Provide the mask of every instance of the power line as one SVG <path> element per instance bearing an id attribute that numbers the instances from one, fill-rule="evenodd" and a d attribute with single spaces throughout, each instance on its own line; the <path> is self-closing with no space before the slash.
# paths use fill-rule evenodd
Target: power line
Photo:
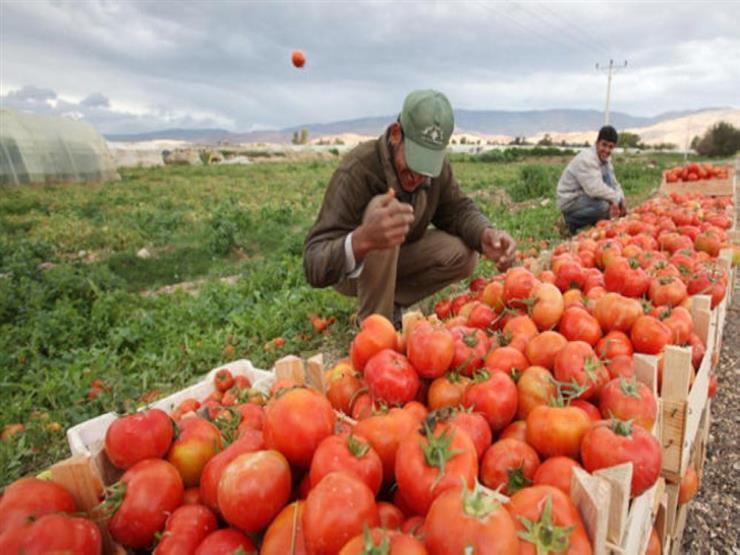
<path id="1" fill-rule="evenodd" d="M 596 62 L 596 69 L 599 70 L 608 71 L 607 90 L 605 107 L 604 116 L 604 125 L 609 125 L 610 93 L 612 78 L 612 74 L 618 71 L 627 67 L 627 61 L 625 60 L 623 64 L 618 66 L 614 66 L 614 60 L 610 58 L 608 67 L 600 66 Z"/>

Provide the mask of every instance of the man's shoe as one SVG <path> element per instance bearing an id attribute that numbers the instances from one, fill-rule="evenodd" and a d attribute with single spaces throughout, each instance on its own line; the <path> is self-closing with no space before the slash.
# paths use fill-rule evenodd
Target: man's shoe
<path id="1" fill-rule="evenodd" d="M 556 227 L 559 233 L 562 238 L 570 238 L 573 234 L 570 229 L 565 220 L 563 214 L 562 216 L 562 212 L 556 223 Z"/>

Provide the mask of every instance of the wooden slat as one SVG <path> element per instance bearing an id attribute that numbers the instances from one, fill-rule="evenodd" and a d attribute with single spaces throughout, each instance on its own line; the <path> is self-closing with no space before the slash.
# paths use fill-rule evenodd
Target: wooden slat
<path id="1" fill-rule="evenodd" d="M 277 379 L 287 379 L 292 380 L 299 384 L 305 384 L 305 374 L 304 361 L 300 358 L 294 355 L 288 355 L 275 362 L 274 368 Z"/>
<path id="2" fill-rule="evenodd" d="M 693 330 L 699 337 L 705 345 L 709 345 L 709 341 L 710 325 L 712 317 L 711 312 L 711 297 L 707 295 L 694 295 L 692 299 L 691 311 L 693 324 Z"/>
<path id="3" fill-rule="evenodd" d="M 594 472 L 592 475 L 605 479 L 609 485 L 610 489 L 610 498 L 607 534 L 607 540 L 617 545 L 621 545 L 628 523 L 628 515 L 630 496 L 631 483 L 633 470 L 632 463 L 627 463 L 603 469 Z"/>
<path id="4" fill-rule="evenodd" d="M 324 365 L 323 354 L 320 353 L 307 359 L 306 366 L 306 376 L 309 387 L 310 386 L 323 394 L 326 392 L 324 377 Z"/>
<path id="5" fill-rule="evenodd" d="M 645 552 L 651 532 L 653 520 L 653 508 L 660 485 L 659 486 L 660 479 L 657 483 L 639 496 L 632 500 L 629 512 L 627 529 L 621 545 L 625 553 L 631 553 L 640 554 Z"/>
<path id="6" fill-rule="evenodd" d="M 633 358 L 634 370 L 637 379 L 648 386 L 651 390 L 656 398 L 658 397 L 657 384 L 657 359 L 655 356 L 640 354 L 635 354 Z"/>
<path id="7" fill-rule="evenodd" d="M 606 540 L 609 523 L 610 487 L 605 480 L 591 475 L 580 468 L 574 468 L 572 472 L 571 485 L 571 498 L 579 510 L 592 543 L 594 553 L 598 555 L 606 552 Z"/>
<path id="8" fill-rule="evenodd" d="M 662 377 L 661 397 L 666 400 L 686 400 L 689 390 L 689 383 L 692 370 L 691 355 L 690 349 L 684 347 L 668 346 L 665 350 Z"/>

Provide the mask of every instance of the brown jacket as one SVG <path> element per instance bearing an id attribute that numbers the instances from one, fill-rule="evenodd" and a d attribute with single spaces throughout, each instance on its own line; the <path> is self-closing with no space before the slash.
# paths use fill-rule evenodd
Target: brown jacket
<path id="1" fill-rule="evenodd" d="M 411 243 L 421 238 L 430 224 L 441 230 L 460 237 L 471 249 L 479 251 L 481 235 L 490 222 L 460 188 L 453 175 L 449 162 L 445 160 L 441 174 L 410 194 L 401 189 L 390 155 L 386 133 L 376 140 L 360 144 L 346 155 L 333 175 L 326 191 L 321 209 L 315 223 L 307 235 L 304 246 L 304 269 L 308 282 L 315 287 L 327 287 L 340 282 L 345 276 L 345 258 L 344 243 L 346 236 L 361 224 L 365 209 L 373 197 L 385 193 L 392 186 L 399 201 L 410 203 L 414 209 L 414 221 L 404 243 Z"/>

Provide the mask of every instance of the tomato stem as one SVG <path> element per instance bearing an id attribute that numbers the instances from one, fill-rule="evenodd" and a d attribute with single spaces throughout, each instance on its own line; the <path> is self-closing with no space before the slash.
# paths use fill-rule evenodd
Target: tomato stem
<path id="1" fill-rule="evenodd" d="M 571 533 L 575 530 L 576 526 L 560 527 L 556 526 L 552 519 L 552 496 L 548 495 L 545 502 L 542 514 L 538 521 L 532 521 L 520 515 L 518 518 L 526 530 L 517 533 L 520 538 L 534 545 L 536 550 L 537 555 L 546 555 L 550 553 L 558 553 L 565 552 L 569 546 L 569 538 Z"/>

